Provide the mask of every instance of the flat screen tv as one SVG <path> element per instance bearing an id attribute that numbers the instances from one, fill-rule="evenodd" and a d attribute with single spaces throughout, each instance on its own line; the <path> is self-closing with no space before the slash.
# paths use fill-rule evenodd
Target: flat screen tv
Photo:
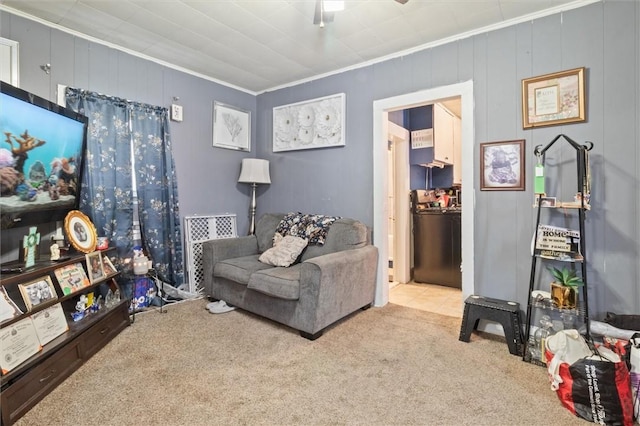
<path id="1" fill-rule="evenodd" d="M 85 147 L 88 120 L 85 116 L 6 83 L 0 81 L 0 229 L 38 225 L 63 220 L 68 212 L 78 208 L 81 177 Z"/>

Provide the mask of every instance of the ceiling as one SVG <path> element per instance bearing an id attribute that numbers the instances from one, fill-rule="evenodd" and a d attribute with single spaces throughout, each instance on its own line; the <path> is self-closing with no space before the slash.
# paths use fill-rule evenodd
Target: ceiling
<path id="1" fill-rule="evenodd" d="M 251 93 L 258 93 L 413 51 L 458 36 L 507 25 L 516 22 L 584 5 L 594 0 L 409 0 L 405 5 L 393 0 L 346 0 L 345 10 L 335 13 L 334 21 L 325 24 L 324 28 L 313 24 L 316 0 L 28 0 L 0 0 L 1 9 L 29 18 L 33 18 L 56 27 L 168 65 Z"/>

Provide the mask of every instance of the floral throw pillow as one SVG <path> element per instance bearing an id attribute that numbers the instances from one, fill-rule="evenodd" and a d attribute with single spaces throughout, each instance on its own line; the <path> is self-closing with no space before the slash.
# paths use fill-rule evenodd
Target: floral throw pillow
<path id="1" fill-rule="evenodd" d="M 274 237 L 274 246 L 279 236 L 283 236 L 290 235 L 308 239 L 308 245 L 323 245 L 330 226 L 340 217 L 334 216 L 316 215 L 291 212 L 285 215 L 276 228 L 276 234 Z"/>
<path id="2" fill-rule="evenodd" d="M 260 255 L 259 261 L 273 266 L 288 267 L 296 261 L 308 243 L 308 240 L 299 237 L 291 236 L 284 236 L 277 244 Z"/>

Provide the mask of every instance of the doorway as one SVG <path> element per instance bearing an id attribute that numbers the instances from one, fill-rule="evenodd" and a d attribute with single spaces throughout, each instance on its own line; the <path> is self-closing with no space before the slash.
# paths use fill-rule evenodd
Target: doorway
<path id="1" fill-rule="evenodd" d="M 408 193 L 409 189 L 409 176 L 407 171 L 409 163 L 409 146 L 410 138 L 408 130 L 389 121 L 387 139 L 388 189 L 387 205 L 390 207 L 386 210 L 388 214 L 388 245 L 389 271 L 389 283 L 397 282 L 404 283 L 410 281 L 410 238 L 411 232 L 407 206 L 409 205 Z"/>
<path id="2" fill-rule="evenodd" d="M 389 254 L 388 238 L 392 205 L 388 200 L 389 186 L 395 183 L 389 179 L 388 142 L 389 127 L 388 114 L 391 112 L 429 104 L 445 99 L 460 97 L 463 120 L 462 125 L 462 179 L 466 189 L 463 193 L 462 204 L 467 207 L 462 210 L 462 299 L 474 293 L 474 271 L 473 252 L 474 248 L 473 229 L 474 206 L 473 201 L 475 167 L 473 163 L 473 82 L 469 81 L 462 83 L 446 86 L 374 101 L 374 136 L 373 140 L 374 172 L 374 244 L 378 247 L 379 255 L 378 276 L 377 274 L 375 306 L 384 306 L 389 300 L 388 264 Z M 404 203 L 396 211 L 396 219 L 401 216 L 409 218 L 409 203 Z M 399 274 L 399 256 L 394 257 L 394 274 Z M 400 238 L 397 227 L 393 233 L 395 241 Z M 400 213 L 404 207 L 406 214 Z"/>

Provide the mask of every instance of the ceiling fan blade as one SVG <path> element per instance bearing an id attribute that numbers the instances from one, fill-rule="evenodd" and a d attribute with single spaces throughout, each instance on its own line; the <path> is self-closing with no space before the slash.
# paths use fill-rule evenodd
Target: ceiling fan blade
<path id="1" fill-rule="evenodd" d="M 322 11 L 322 0 L 316 0 L 314 17 L 313 24 L 317 25 L 322 22 L 324 23 L 333 22 L 334 18 L 334 12 L 330 12 Z"/>
<path id="2" fill-rule="evenodd" d="M 401 4 L 405 4 L 410 0 L 394 0 L 397 2 Z"/>

